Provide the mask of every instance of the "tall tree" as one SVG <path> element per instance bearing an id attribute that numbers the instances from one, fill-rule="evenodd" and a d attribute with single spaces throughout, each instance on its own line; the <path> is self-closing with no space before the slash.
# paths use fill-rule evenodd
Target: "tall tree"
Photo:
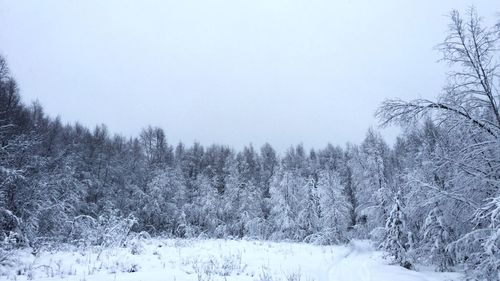
<path id="1" fill-rule="evenodd" d="M 321 221 L 324 243 L 331 244 L 338 244 L 347 240 L 347 228 L 350 223 L 350 211 L 352 207 L 346 197 L 343 191 L 344 189 L 340 181 L 340 177 L 336 171 L 323 171 L 320 175 L 318 186 L 319 203 L 321 212 Z"/>
<path id="2" fill-rule="evenodd" d="M 474 8 L 470 8 L 465 19 L 456 11 L 452 11 L 448 35 L 439 47 L 443 60 L 451 66 L 448 75 L 448 83 L 439 97 L 435 101 L 419 99 L 408 102 L 397 99 L 385 101 L 377 113 L 383 124 L 395 123 L 413 127 L 421 117 L 428 117 L 441 127 L 448 137 L 439 138 L 448 142 L 439 144 L 439 151 L 429 160 L 448 170 L 445 177 L 429 178 L 427 173 L 419 177 L 410 177 L 410 184 L 421 187 L 434 197 L 441 197 L 454 204 L 454 208 L 446 208 L 463 221 L 454 227 L 458 239 L 449 245 L 448 249 L 453 255 L 455 262 L 464 263 L 477 275 L 490 280 L 499 280 L 500 276 L 494 272 L 500 270 L 500 255 L 487 247 L 485 241 L 497 241 L 499 226 L 488 219 L 495 214 L 483 215 L 484 206 L 499 198 L 500 161 L 500 115 L 499 111 L 500 95 L 497 85 L 498 81 L 497 44 L 500 32 L 494 27 L 484 27 Z M 475 213 L 477 218 L 473 221 L 463 213 Z"/>

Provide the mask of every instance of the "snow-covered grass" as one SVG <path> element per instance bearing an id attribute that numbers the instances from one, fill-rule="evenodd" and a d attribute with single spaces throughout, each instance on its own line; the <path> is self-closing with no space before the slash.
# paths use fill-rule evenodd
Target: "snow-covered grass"
<path id="1" fill-rule="evenodd" d="M 76 281 L 93 280 L 124 280 L 160 281 L 171 280 L 182 281 L 186 280 L 203 281 L 231 280 L 240 281 L 321 281 L 325 280 L 338 281 L 375 281 L 379 280 L 388 281 L 431 281 L 458 280 L 459 275 L 450 273 L 418 272 L 387 264 L 382 257 L 382 253 L 374 250 L 367 241 L 358 241 L 346 246 L 320 246 L 298 243 L 281 243 L 257 241 L 215 240 L 146 239 L 134 241 L 124 248 L 67 248 L 63 250 L 44 250 L 34 254 L 27 250 L 16 253 L 16 260 L 9 266 L 0 267 L 0 280 L 72 280 Z"/>

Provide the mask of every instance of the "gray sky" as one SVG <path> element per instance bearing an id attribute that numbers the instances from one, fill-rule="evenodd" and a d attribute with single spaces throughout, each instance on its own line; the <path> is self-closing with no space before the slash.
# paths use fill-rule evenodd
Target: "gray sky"
<path id="1" fill-rule="evenodd" d="M 298 1 L 264 0 L 245 1 L 231 0 L 207 1 L 104 1 L 100 0 L 22 1 L 0 0 L 0 53 L 6 56 L 12 71 L 20 84 L 23 98 L 27 102 L 38 99 L 52 116 L 60 115 L 65 122 L 79 121 L 88 126 L 105 123 L 111 131 L 128 135 L 137 135 L 141 128 L 149 124 L 164 127 L 170 142 L 224 143 L 239 148 L 249 143 L 259 146 L 267 141 L 280 150 L 301 142 L 307 147 L 322 147 L 328 143 L 361 142 L 369 126 L 375 126 L 374 111 L 384 98 L 397 97 L 407 98 L 436 96 L 443 85 L 445 66 L 435 63 L 439 55 L 432 48 L 443 40 L 448 22 L 446 16 L 453 7 L 464 11 L 471 3 L 476 6 L 480 15 L 490 21 L 498 19 L 499 1 L 429 1 L 316 0 Z M 384 130 L 388 139 L 394 138 L 397 129 Z"/>

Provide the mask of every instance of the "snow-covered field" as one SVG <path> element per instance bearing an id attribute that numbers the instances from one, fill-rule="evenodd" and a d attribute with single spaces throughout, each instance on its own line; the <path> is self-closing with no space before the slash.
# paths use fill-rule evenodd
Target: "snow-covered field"
<path id="1" fill-rule="evenodd" d="M 214 240 L 148 239 L 136 242 L 125 248 L 93 248 L 44 251 L 34 255 L 29 251 L 18 253 L 19 257 L 13 266 L 0 268 L 0 280 L 73 280 L 78 281 L 89 280 L 123 280 L 162 281 L 171 280 L 182 281 L 186 280 L 207 281 L 225 280 L 288 281 L 321 281 L 325 280 L 336 281 L 391 281 L 431 281 L 458 280 L 460 276 L 452 273 L 419 272 L 407 270 L 397 266 L 389 265 L 382 257 L 382 253 L 374 250 L 368 241 L 358 241 L 346 246 L 320 246 L 298 243 L 281 243 L 254 241 Z"/>

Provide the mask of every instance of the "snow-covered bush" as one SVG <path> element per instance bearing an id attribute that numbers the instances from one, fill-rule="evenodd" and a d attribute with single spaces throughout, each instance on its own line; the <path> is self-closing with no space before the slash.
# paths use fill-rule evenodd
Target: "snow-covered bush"
<path id="1" fill-rule="evenodd" d="M 383 239 L 386 237 L 387 233 L 386 234 L 387 229 L 384 227 L 377 227 L 370 231 L 369 235 L 370 240 L 371 240 L 377 243 L 382 243 Z"/>
<path id="2" fill-rule="evenodd" d="M 151 240 L 151 238 L 150 234 L 144 231 L 142 232 L 129 234 L 124 243 L 124 246 L 129 249 L 130 249 L 131 254 L 135 255 L 139 255 L 144 253 L 145 249 L 144 244 L 149 243 L 147 242 Z"/>
<path id="3" fill-rule="evenodd" d="M 266 239 L 270 236 L 272 229 L 272 227 L 269 221 L 262 218 L 256 218 L 249 220 L 245 225 L 246 233 L 246 237 L 260 239 Z"/>
<path id="4" fill-rule="evenodd" d="M 122 246 L 126 238 L 130 233 L 133 226 L 136 222 L 135 217 L 131 215 L 124 217 L 119 216 L 114 212 L 112 212 L 108 215 L 104 215 L 100 216 L 96 219 L 90 216 L 79 216 L 74 218 L 73 225 L 70 236 L 72 241 L 83 246 L 97 245 L 106 247 L 115 246 Z"/>
<path id="5" fill-rule="evenodd" d="M 16 247 L 23 246 L 27 246 L 28 244 L 27 238 L 24 236 L 21 230 L 21 220 L 10 211 L 6 209 L 0 207 L 0 249 L 10 249 Z"/>

